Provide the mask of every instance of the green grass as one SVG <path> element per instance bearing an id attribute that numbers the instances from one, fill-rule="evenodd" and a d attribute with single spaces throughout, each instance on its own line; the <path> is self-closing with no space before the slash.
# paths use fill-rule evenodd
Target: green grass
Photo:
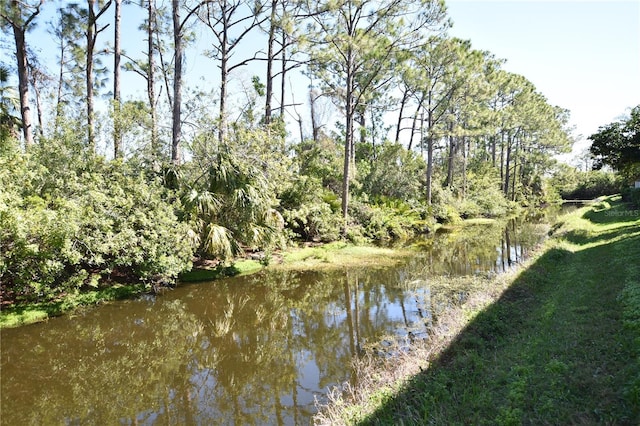
<path id="1" fill-rule="evenodd" d="M 554 228 L 553 236 L 537 256 L 507 284 L 503 292 L 480 310 L 468 306 L 457 313 L 459 328 L 453 337 L 435 334 L 427 345 L 437 346 L 439 341 L 447 341 L 438 351 L 424 352 L 415 349 L 416 356 L 377 364 L 368 375 L 379 377 L 388 369 L 413 371 L 397 363 L 424 363 L 427 356 L 430 367 L 379 387 L 374 380 L 362 380 L 371 387 L 360 391 L 361 396 L 353 405 L 337 398 L 338 405 L 327 408 L 331 422 L 368 425 L 425 424 L 450 425 L 461 424 L 490 425 L 553 424 L 640 424 L 640 217 L 614 197 L 568 215 Z"/>
<path id="2" fill-rule="evenodd" d="M 316 270 L 323 270 L 357 266 L 362 267 L 376 267 L 393 265 L 400 260 L 407 257 L 411 251 L 407 249 L 394 249 L 370 246 L 354 246 L 340 241 L 315 247 L 308 247 L 289 250 L 283 255 L 281 263 L 275 263 L 271 266 L 275 269 Z"/>
<path id="3" fill-rule="evenodd" d="M 22 325 L 43 321 L 51 317 L 58 316 L 77 309 L 84 306 L 89 306 L 110 301 L 130 298 L 140 294 L 147 289 L 143 284 L 127 285 L 117 284 L 107 288 L 82 292 L 83 293 L 69 294 L 65 295 L 57 300 L 47 302 L 37 303 L 18 304 L 3 309 L 0 313 L 0 328 L 16 327 Z"/>

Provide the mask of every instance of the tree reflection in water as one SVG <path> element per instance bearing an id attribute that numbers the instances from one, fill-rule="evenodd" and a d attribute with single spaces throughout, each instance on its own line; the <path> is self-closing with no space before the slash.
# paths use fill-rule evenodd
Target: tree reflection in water
<path id="1" fill-rule="evenodd" d="M 353 357 L 390 335 L 427 338 L 427 328 L 447 306 L 463 301 L 469 285 L 480 282 L 464 277 L 501 271 L 518 260 L 547 232 L 545 226 L 512 222 L 506 226 L 472 226 L 460 231 L 442 233 L 422 243 L 422 250 L 402 265 L 394 268 L 324 272 L 271 272 L 179 288 L 161 297 L 119 302 L 40 324 L 2 331 L 1 422 L 8 425 L 21 424 L 285 424 L 308 423 L 314 411 L 314 397 L 323 395 L 329 387 L 357 379 L 350 368 Z"/>

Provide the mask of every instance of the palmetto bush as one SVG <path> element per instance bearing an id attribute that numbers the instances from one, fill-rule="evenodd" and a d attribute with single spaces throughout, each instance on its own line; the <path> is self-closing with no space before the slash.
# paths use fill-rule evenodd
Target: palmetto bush
<path id="1" fill-rule="evenodd" d="M 181 176 L 183 213 L 182 219 L 190 224 L 197 238 L 198 252 L 203 255 L 226 260 L 238 254 L 243 248 L 268 250 L 283 243 L 283 217 L 275 210 L 279 203 L 276 194 L 278 188 L 285 185 L 288 180 L 287 159 L 282 149 L 279 137 L 262 130 L 249 130 L 236 127 L 222 145 L 210 134 L 200 134 L 194 143 L 194 160 L 183 167 Z"/>

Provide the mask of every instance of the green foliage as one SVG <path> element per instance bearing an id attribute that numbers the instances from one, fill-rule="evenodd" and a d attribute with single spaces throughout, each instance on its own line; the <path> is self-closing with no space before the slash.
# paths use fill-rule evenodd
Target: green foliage
<path id="1" fill-rule="evenodd" d="M 16 133 L 20 126 L 21 120 L 18 116 L 19 102 L 17 91 L 12 87 L 7 85 L 9 78 L 9 69 L 4 63 L 0 62 L 0 149 L 4 149 L 4 144 L 9 144 L 14 142 L 11 137 Z"/>
<path id="2" fill-rule="evenodd" d="M 640 104 L 632 109 L 630 115 L 627 119 L 611 123 L 599 128 L 598 132 L 588 137 L 592 142 L 590 150 L 596 161 L 595 167 L 600 168 L 605 164 L 621 172 L 629 179 L 633 179 L 640 171 Z"/>
<path id="3" fill-rule="evenodd" d="M 424 160 L 414 153 L 405 149 L 402 145 L 386 142 L 378 147 L 368 144 L 358 146 L 357 157 L 361 157 L 358 167 L 358 174 L 362 184 L 362 191 L 372 197 L 382 196 L 405 200 L 421 198 L 426 166 Z"/>
<path id="4" fill-rule="evenodd" d="M 513 210 L 515 203 L 508 201 L 501 190 L 498 172 L 487 164 L 479 163 L 469 169 L 466 178 L 466 191 L 462 194 L 462 187 L 456 190 L 447 187 L 443 188 L 437 185 L 433 187 L 431 212 L 438 222 L 450 224 L 458 222 L 462 218 L 468 218 L 485 217 L 490 218 L 503 217 Z"/>
<path id="5" fill-rule="evenodd" d="M 269 248 L 283 244 L 282 236 L 283 220 L 281 214 L 275 210 L 279 184 L 288 180 L 288 161 L 284 153 L 282 138 L 265 130 L 244 128 L 238 123 L 222 146 L 218 144 L 212 133 L 203 133 L 194 141 L 195 158 L 182 169 L 181 180 L 184 207 L 183 219 L 191 224 L 197 237 L 198 248 L 201 254 L 227 259 L 239 253 L 241 246 L 253 248 Z"/>
<path id="6" fill-rule="evenodd" d="M 354 224 L 360 226 L 364 237 L 375 241 L 406 239 L 420 233 L 427 233 L 433 224 L 428 218 L 427 210 L 416 205 L 412 206 L 408 203 L 400 200 L 380 197 L 376 204 L 369 204 L 359 200 L 352 200 L 349 212 Z"/>
<path id="7" fill-rule="evenodd" d="M 640 208 L 640 188 L 625 188 L 622 193 L 622 196 L 625 201 L 630 203 L 632 207 L 639 208 Z"/>
<path id="8" fill-rule="evenodd" d="M 0 262 L 0 278 L 7 289 L 17 297 L 43 299 L 89 287 L 98 287 L 107 279 L 136 278 L 149 282 L 172 280 L 182 271 L 190 267 L 192 251 L 188 236 L 188 228 L 178 222 L 171 203 L 170 195 L 157 180 L 149 179 L 132 165 L 119 162 L 108 163 L 83 151 L 73 142 L 48 140 L 43 142 L 29 155 L 4 155 L 0 159 L 0 247 L 2 254 Z"/>
<path id="9" fill-rule="evenodd" d="M 557 169 L 551 178 L 551 185 L 558 193 L 562 199 L 591 199 L 606 195 L 611 195 L 619 192 L 623 184 L 622 179 L 615 173 L 600 170 L 590 171 L 580 171 L 568 165 L 558 165 Z"/>
<path id="10" fill-rule="evenodd" d="M 335 141 L 325 138 L 323 138 L 317 142 L 310 140 L 305 141 L 295 146 L 294 150 L 299 171 L 300 174 L 314 177 L 320 179 L 322 187 L 337 193 L 341 192 L 342 178 L 342 151 Z"/>
<path id="11" fill-rule="evenodd" d="M 431 211 L 433 216 L 438 223 L 455 223 L 461 220 L 460 214 L 456 208 L 457 201 L 450 188 L 437 185 L 433 187 Z"/>
<path id="12" fill-rule="evenodd" d="M 498 217 L 506 215 L 511 207 L 500 188 L 500 181 L 498 171 L 485 163 L 477 165 L 468 172 L 467 179 L 469 187 L 467 195 L 459 210 L 462 217 Z"/>
<path id="13" fill-rule="evenodd" d="M 281 206 L 286 225 L 293 233 L 293 237 L 305 240 L 333 241 L 339 238 L 341 222 L 339 214 L 340 202 L 334 193 L 321 187 L 320 179 L 316 177 L 301 175 L 295 178 L 281 194 Z"/>

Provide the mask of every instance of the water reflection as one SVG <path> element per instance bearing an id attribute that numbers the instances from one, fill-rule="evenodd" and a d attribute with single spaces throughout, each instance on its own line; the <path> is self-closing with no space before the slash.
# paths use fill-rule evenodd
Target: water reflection
<path id="1" fill-rule="evenodd" d="M 156 299 L 152 297 L 103 306 L 71 317 L 55 318 L 50 322 L 1 331 L 1 424 L 308 424 L 314 411 L 314 399 L 335 384 L 357 380 L 350 368 L 352 358 L 369 345 L 389 335 L 427 338 L 426 330 L 442 310 L 465 299 L 465 280 L 460 277 L 502 271 L 521 259 L 547 230 L 543 225 L 513 221 L 506 226 L 479 225 L 438 235 L 423 243 L 421 252 L 397 268 L 370 270 L 353 269 L 328 273 L 271 272 L 206 284 L 185 286 Z"/>
<path id="2" fill-rule="evenodd" d="M 489 272 L 498 273 L 507 271 L 528 256 L 530 250 L 536 246 L 544 237 L 547 233 L 549 228 L 546 222 L 525 217 L 512 219 L 503 224 L 488 225 L 484 224 L 471 225 L 463 228 L 450 230 L 446 229 L 439 232 L 436 238 L 432 238 L 419 243 L 422 250 L 422 255 L 416 258 L 416 263 L 426 263 L 428 273 L 438 275 L 463 276 Z"/>

